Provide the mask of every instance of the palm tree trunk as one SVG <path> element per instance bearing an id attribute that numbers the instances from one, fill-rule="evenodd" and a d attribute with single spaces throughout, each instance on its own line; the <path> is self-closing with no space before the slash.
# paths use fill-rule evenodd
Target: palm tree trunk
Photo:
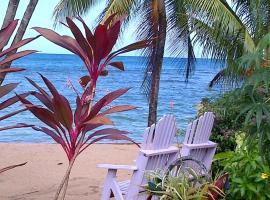
<path id="1" fill-rule="evenodd" d="M 23 37 L 25 33 L 27 27 L 29 23 L 35 9 L 38 2 L 38 0 L 30 0 L 28 5 L 25 11 L 22 19 L 16 34 L 13 40 L 12 44 L 14 44 L 22 40 Z M 13 51 L 12 53 L 14 53 Z"/>
<path id="2" fill-rule="evenodd" d="M 149 107 L 148 126 L 150 126 L 157 121 L 157 117 L 158 97 L 159 93 L 160 75 L 161 75 L 162 67 L 164 52 L 166 36 L 166 26 L 167 28 L 166 11 L 165 4 L 164 0 L 157 0 L 158 6 L 158 27 L 157 38 L 158 38 L 155 43 L 155 52 L 152 52 L 156 55 L 153 61 L 153 66 L 151 85 L 150 98 L 149 103 Z"/>
<path id="3" fill-rule="evenodd" d="M 27 7 L 25 11 L 22 19 L 15 36 L 13 40 L 12 45 L 17 43 L 17 42 L 21 41 L 25 33 L 27 27 L 29 23 L 35 9 L 38 2 L 38 0 L 30 0 Z M 1 85 L 5 77 L 5 74 L 0 74 L 0 85 Z M 0 69 L 7 68 L 9 68 L 10 67 L 12 63 L 10 61 L 10 63 L 4 66 L 1 66 Z M 16 53 L 17 50 L 13 50 L 15 51 L 10 52 L 7 56 L 11 55 L 12 54 Z"/>
<path id="4" fill-rule="evenodd" d="M 9 0 L 8 6 L 6 12 L 3 23 L 1 29 L 5 28 L 12 20 L 14 20 L 16 13 L 19 3 L 20 0 Z"/>
<path id="5" fill-rule="evenodd" d="M 2 25 L 1 29 L 5 28 L 10 22 L 14 20 L 16 13 L 19 3 L 19 0 L 9 0 L 8 6 L 6 12 Z M 5 46 L 8 42 L 7 40 L 6 44 L 2 45 Z M 1 49 L 0 49 L 1 52 L 3 50 Z"/>

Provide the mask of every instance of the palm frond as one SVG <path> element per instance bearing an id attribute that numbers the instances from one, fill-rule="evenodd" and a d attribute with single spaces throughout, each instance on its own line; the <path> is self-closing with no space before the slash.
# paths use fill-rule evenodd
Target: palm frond
<path id="1" fill-rule="evenodd" d="M 129 18 L 135 14 L 136 13 L 130 11 L 134 11 L 135 7 L 136 9 L 140 1 L 134 0 L 110 0 L 107 5 L 103 12 L 102 17 L 104 19 L 106 19 L 113 14 L 116 14 L 116 18 L 117 16 L 118 18 L 125 15 Z"/>
<path id="2" fill-rule="evenodd" d="M 83 15 L 93 6 L 100 2 L 99 0 L 60 0 L 59 2 L 54 9 L 53 13 L 54 21 L 55 19 L 55 24 L 60 21 L 65 21 L 65 17 L 75 17 L 79 15 Z"/>
<path id="3" fill-rule="evenodd" d="M 194 52 L 194 45 L 191 38 L 191 32 L 192 26 L 189 15 L 189 11 L 188 7 L 185 6 L 185 1 L 183 0 L 179 1 L 169 0 L 167 3 L 168 25 L 168 29 L 170 33 L 171 40 L 168 41 L 169 43 L 168 49 L 171 55 L 175 55 L 177 57 L 187 57 L 187 59 L 185 63 L 184 64 L 184 70 L 186 81 L 187 81 L 191 74 L 195 69 L 195 64 L 196 60 Z M 179 63 L 180 67 L 181 68 L 182 68 L 181 63 Z"/>
<path id="4" fill-rule="evenodd" d="M 224 32 L 229 33 L 232 35 L 234 35 L 238 34 L 238 36 L 243 42 L 245 51 L 249 52 L 254 50 L 255 46 L 253 39 L 244 23 L 242 21 L 226 1 L 222 0 L 215 0 L 211 1 L 211 5 L 208 0 L 199 0 L 201 1 L 194 0 L 186 0 L 187 4 L 191 7 L 197 19 L 199 19 L 206 24 L 210 26 L 217 23 L 219 26 L 219 30 L 223 30 Z M 237 33 L 242 33 L 240 34 Z"/>

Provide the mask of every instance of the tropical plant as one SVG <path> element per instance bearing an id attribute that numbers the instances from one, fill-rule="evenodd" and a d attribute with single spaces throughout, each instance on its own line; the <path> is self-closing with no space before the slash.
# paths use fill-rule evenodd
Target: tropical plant
<path id="1" fill-rule="evenodd" d="M 254 0 L 219 0 L 215 1 L 210 4 L 208 0 L 177 0 L 177 5 L 182 8 L 182 12 L 180 12 L 175 16 L 182 21 L 182 28 L 189 30 L 192 36 L 192 45 L 198 45 L 202 47 L 202 56 L 206 57 L 210 57 L 217 62 L 220 66 L 224 66 L 224 69 L 219 72 L 210 83 L 210 87 L 221 81 L 225 84 L 231 84 L 238 83 L 245 78 L 244 75 L 246 71 L 237 63 L 237 59 L 247 53 L 253 53 L 257 45 L 262 37 L 270 31 L 270 17 L 269 13 L 270 7 L 270 2 L 267 0 L 258 1 Z M 181 18 L 188 18 L 188 20 L 181 20 Z"/>
<path id="2" fill-rule="evenodd" d="M 242 99 L 241 103 L 239 104 L 240 108 L 239 117 L 244 117 L 244 129 L 251 144 L 252 144 L 252 141 L 258 138 L 259 142 L 260 154 L 265 162 L 267 162 L 270 166 L 270 152 L 268 148 L 267 148 L 270 144 L 270 133 L 269 129 L 270 115 L 270 110 L 269 97 L 270 93 L 269 88 L 270 84 L 269 82 L 270 68 L 270 64 L 268 56 L 270 43 L 270 32 L 261 39 L 256 47 L 256 51 L 252 53 L 244 55 L 239 61 L 240 65 L 244 68 L 248 69 L 245 75 L 247 77 L 245 83 L 239 93 Z"/>
<path id="3" fill-rule="evenodd" d="M 12 42 L 12 46 L 15 46 L 18 42 L 22 40 L 23 37 L 33 13 L 38 2 L 38 0 L 29 0 L 29 4 L 28 4 L 23 16 L 20 24 L 17 30 L 13 40 Z M 7 26 L 8 28 L 9 24 L 15 23 L 16 25 L 11 34 L 13 34 L 18 23 L 18 21 L 14 22 L 14 20 L 19 4 L 19 0 L 9 0 L 8 6 L 6 12 L 2 26 L 3 31 Z M 10 61 L 0 65 L 0 69 L 2 69 L 9 68 L 11 65 L 13 60 L 10 60 Z M 6 39 L 1 41 L 0 51 L 2 51 L 4 46 L 8 43 L 11 36 L 9 36 L 7 41 Z M 16 53 L 18 48 L 19 47 L 17 47 L 8 52 L 7 51 L 7 55 L 12 55 Z M 1 74 L 0 75 L 0 85 L 2 84 L 5 76 L 5 73 Z M 13 25 L 12 27 L 9 28 L 13 28 Z"/>
<path id="4" fill-rule="evenodd" d="M 61 36 L 55 32 L 45 28 L 35 27 L 34 29 L 47 39 L 79 56 L 83 62 L 89 74 L 83 77 L 79 80 L 83 90 L 82 94 L 71 84 L 76 94 L 76 108 L 73 113 L 69 101 L 62 95 L 57 90 L 54 86 L 48 79 L 40 75 L 51 94 L 49 94 L 35 82 L 28 78 L 28 80 L 38 91 L 31 94 L 43 103 L 43 107 L 36 105 L 25 99 L 18 96 L 28 110 L 47 126 L 33 126 L 34 130 L 43 132 L 48 135 L 56 142 L 60 144 L 65 152 L 69 161 L 69 165 L 65 175 L 55 195 L 55 199 L 59 198 L 62 191 L 62 198 L 64 198 L 66 193 L 70 173 L 76 159 L 84 150 L 92 144 L 101 140 L 106 139 L 126 140 L 133 141 L 126 136 L 127 132 L 118 130 L 114 128 L 105 128 L 101 129 L 103 125 L 113 125 L 113 122 L 106 116 L 113 113 L 126 111 L 137 108 L 129 105 L 116 106 L 105 109 L 111 102 L 127 92 L 130 88 L 121 89 L 111 92 L 95 102 L 97 81 L 99 77 L 108 75 L 107 67 L 110 65 L 124 71 L 124 66 L 122 62 L 111 61 L 117 55 L 145 47 L 151 44 L 152 40 L 147 40 L 134 43 L 113 52 L 111 52 L 117 40 L 120 30 L 121 20 L 113 20 L 116 15 L 112 15 L 103 24 L 99 24 L 93 34 L 80 16 L 78 19 L 83 25 L 86 37 L 82 33 L 75 23 L 69 18 L 66 19 L 66 25 L 71 31 L 76 39 L 68 36 Z"/>
<path id="5" fill-rule="evenodd" d="M 251 144 L 246 141 L 244 143 L 241 147 L 234 152 L 228 152 L 219 154 L 216 155 L 216 159 L 220 160 L 224 167 L 224 171 L 228 172 L 230 175 L 229 183 L 229 187 L 226 193 L 226 199 L 233 200 L 252 200 L 254 199 L 265 200 L 270 198 L 270 189 L 269 191 L 270 183 L 269 179 L 270 175 L 270 169 L 263 161 L 259 153 L 257 140 L 252 142 L 253 148 L 249 148 Z"/>
<path id="6" fill-rule="evenodd" d="M 12 45 L 4 50 L 3 50 L 5 46 L 8 42 L 17 25 L 18 21 L 19 20 L 15 20 L 10 23 L 4 28 L 0 30 L 0 66 L 2 66 L 12 61 L 33 53 L 37 51 L 29 50 L 27 50 L 16 53 L 11 54 L 9 53 L 13 51 L 32 41 L 37 38 L 30 38 L 22 40 Z M 17 87 L 19 83 L 10 83 L 0 87 L 0 98 L 2 98 L 9 94 L 11 92 Z M 14 97 L 10 97 L 2 102 L 0 104 L 0 111 L 7 108 L 12 105 L 19 101 L 19 100 L 15 95 Z M 18 123 L 18 124 L 2 127 L 0 127 L 0 131 L 16 128 L 30 127 L 27 125 L 22 123 Z M 26 110 L 27 109 L 20 109 L 2 116 L 0 116 L 0 121 L 4 120 L 17 114 Z M 4 74 L 22 71 L 25 69 L 21 68 L 10 68 L 8 69 L 1 69 L 0 72 Z M 6 167 L 2 169 L 0 169 L 0 173 L 12 169 L 16 167 L 25 165 L 27 163 L 21 163 L 23 164 L 14 165 Z M 28 91 L 27 93 L 19 94 L 23 97 L 25 97 L 29 95 Z"/>
<path id="7" fill-rule="evenodd" d="M 148 184 L 144 187 L 149 195 L 150 195 L 148 199 L 151 199 L 152 196 L 156 196 L 160 198 L 160 199 L 169 200 L 216 200 L 224 197 L 224 193 L 219 187 L 220 183 L 216 185 L 217 181 L 209 181 L 204 177 L 200 176 L 191 168 L 189 168 L 190 173 L 186 174 L 187 173 L 178 173 L 177 176 L 173 176 L 169 173 L 165 173 L 155 172 L 149 172 L 149 179 Z M 225 175 L 217 179 L 218 180 L 224 179 Z"/>

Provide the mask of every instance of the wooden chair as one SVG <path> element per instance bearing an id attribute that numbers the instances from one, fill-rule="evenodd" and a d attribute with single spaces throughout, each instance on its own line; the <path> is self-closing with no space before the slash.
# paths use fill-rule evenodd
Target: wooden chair
<path id="1" fill-rule="evenodd" d="M 147 182 L 145 175 L 145 171 L 151 171 L 159 169 L 167 169 L 170 164 L 177 158 L 177 154 L 179 153 L 183 156 L 190 156 L 202 162 L 208 170 L 210 169 L 212 160 L 216 149 L 216 143 L 209 141 L 214 120 L 214 116 L 212 112 L 208 112 L 188 125 L 183 145 L 181 150 L 173 145 L 177 130 L 175 117 L 172 115 L 167 115 L 162 118 L 155 124 L 145 130 L 143 143 L 136 160 L 136 164 L 132 166 L 126 165 L 121 165 L 101 164 L 97 167 L 106 168 L 108 169 L 108 171 L 102 193 L 102 200 L 108 200 L 112 195 L 118 200 L 145 200 L 147 196 L 139 193 L 143 190 L 141 186 L 146 184 Z M 133 173 L 130 181 L 117 182 L 116 177 L 117 170 L 131 170 Z"/>
<path id="2" fill-rule="evenodd" d="M 189 156 L 195 159 L 200 161 L 204 164 L 208 171 L 211 169 L 212 160 L 216 150 L 217 144 L 209 140 L 213 126 L 214 120 L 214 114 L 211 112 L 206 112 L 201 116 L 188 125 L 188 127 L 186 131 L 185 137 L 181 151 L 181 156 Z"/>
<path id="3" fill-rule="evenodd" d="M 121 165 L 101 164 L 97 167 L 105 168 L 109 169 L 107 175 L 105 182 L 102 193 L 102 200 L 108 200 L 112 195 L 118 200 L 131 200 L 146 199 L 146 196 L 143 194 L 139 194 L 143 188 L 141 186 L 146 184 L 147 180 L 145 176 L 145 171 L 148 171 L 167 168 L 172 161 L 176 159 L 179 149 L 173 145 L 175 136 L 177 131 L 175 117 L 172 115 L 167 115 L 162 118 L 155 124 L 145 130 L 143 143 L 142 144 L 134 166 Z M 116 177 L 117 170 L 129 170 L 133 171 L 133 173 L 130 181 L 117 182 Z"/>

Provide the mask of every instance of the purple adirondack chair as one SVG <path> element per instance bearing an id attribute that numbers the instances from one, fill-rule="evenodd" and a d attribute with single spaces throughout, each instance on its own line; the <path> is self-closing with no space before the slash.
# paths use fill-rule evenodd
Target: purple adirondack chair
<path id="1" fill-rule="evenodd" d="M 135 165 L 121 165 L 101 164 L 97 167 L 109 169 L 107 175 L 104 185 L 101 200 L 108 200 L 113 195 L 118 200 L 145 200 L 147 196 L 139 192 L 143 191 L 141 186 L 147 183 L 146 177 L 144 176 L 146 171 L 151 171 L 159 169 L 165 169 L 176 159 L 178 154 L 182 156 L 190 156 L 202 162 L 209 171 L 216 148 L 217 144 L 210 141 L 209 140 L 214 121 L 214 116 L 212 112 L 207 112 L 202 116 L 189 124 L 186 133 L 183 145 L 180 151 L 174 144 L 174 140 L 177 130 L 175 117 L 172 115 L 167 115 L 162 118 L 155 124 L 145 130 L 143 143 L 142 143 L 141 148 L 137 157 Z M 117 182 L 116 176 L 117 170 L 129 170 L 134 171 L 130 181 Z"/>
<path id="2" fill-rule="evenodd" d="M 208 171 L 210 170 L 212 161 L 216 150 L 217 144 L 209 140 L 214 121 L 214 114 L 211 112 L 206 112 L 201 116 L 195 120 L 191 123 L 188 126 L 183 144 L 181 151 L 181 156 L 190 156 L 195 159 L 200 161 L 204 164 Z"/>
<path id="3" fill-rule="evenodd" d="M 112 194 L 118 200 L 133 200 L 146 199 L 146 195 L 139 193 L 143 190 L 141 186 L 146 184 L 147 180 L 145 176 L 145 171 L 148 171 L 167 168 L 170 163 L 176 158 L 179 148 L 173 145 L 175 136 L 177 131 L 175 117 L 172 115 L 167 115 L 162 118 L 155 124 L 145 130 L 144 136 L 144 140 L 142 144 L 134 166 L 119 165 L 101 164 L 97 167 L 105 168 L 109 169 L 107 175 L 105 182 L 102 193 L 102 200 L 108 200 Z M 131 181 L 117 182 L 116 177 L 117 170 L 129 170 L 134 171 L 130 180 Z"/>

